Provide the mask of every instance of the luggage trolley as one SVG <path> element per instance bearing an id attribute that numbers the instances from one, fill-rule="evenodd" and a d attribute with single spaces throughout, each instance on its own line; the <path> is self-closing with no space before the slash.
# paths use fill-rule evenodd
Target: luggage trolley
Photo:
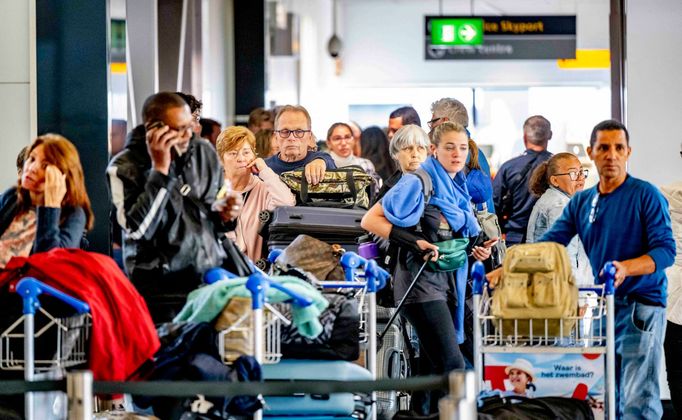
<path id="1" fill-rule="evenodd" d="M 319 283 L 325 288 L 354 288 L 360 290 L 356 296 L 359 300 L 361 337 L 360 344 L 366 345 L 367 362 L 366 366 L 371 375 L 372 380 L 377 380 L 377 329 L 376 314 L 377 310 L 376 293 L 384 287 L 390 275 L 373 260 L 364 258 L 353 252 L 347 252 L 342 255 L 340 262 L 344 269 L 346 278 L 344 282 L 323 281 Z M 377 419 L 377 404 L 376 392 L 372 392 L 371 397 L 371 419 Z"/>
<path id="2" fill-rule="evenodd" d="M 0 354 L 0 369 L 5 370 L 24 371 L 25 381 L 33 381 L 42 373 L 61 375 L 64 369 L 81 365 L 87 362 L 89 337 L 92 323 L 89 305 L 33 278 L 28 277 L 19 281 L 14 289 L 23 299 L 23 315 L 8 327 L 0 336 L 1 341 Z M 40 305 L 39 296 L 44 293 L 50 295 L 71 306 L 77 312 L 73 316 L 61 318 L 53 316 Z M 62 416 L 66 407 L 53 406 L 51 413 L 38 413 L 39 407 L 33 393 L 25 393 L 25 419 L 31 420 L 38 416 L 42 419 Z M 46 318 L 45 324 L 40 323 L 36 332 L 36 310 Z M 50 358 L 37 358 L 36 351 L 54 351 Z"/>
<path id="3" fill-rule="evenodd" d="M 483 355 L 498 356 L 505 354 L 519 355 L 526 354 L 534 355 L 543 354 L 567 355 L 572 354 L 605 357 L 604 382 L 607 419 L 616 419 L 615 376 L 614 281 L 616 270 L 612 263 L 605 263 L 604 270 L 605 284 L 580 289 L 579 302 L 581 313 L 577 316 L 559 320 L 560 333 L 558 337 L 548 334 L 550 322 L 555 320 L 500 319 L 492 316 L 492 294 L 487 285 L 484 266 L 478 261 L 472 268 L 474 313 L 474 362 L 477 379 L 477 388 L 479 392 L 484 390 L 484 377 L 487 365 Z M 520 321 L 530 326 L 528 335 L 518 334 Z M 563 327 L 565 323 L 572 326 L 565 331 Z M 537 335 L 537 330 L 545 332 Z"/>
<path id="4" fill-rule="evenodd" d="M 320 281 L 316 283 L 325 289 L 353 289 L 357 291 L 355 297 L 358 301 L 360 321 L 360 344 L 365 345 L 367 350 L 366 367 L 369 375 L 363 379 L 377 379 L 377 336 L 376 313 L 376 292 L 384 287 L 389 276 L 387 272 L 379 267 L 375 261 L 366 259 L 353 252 L 345 252 L 339 261 L 344 269 L 345 279 L 336 281 Z M 266 343 L 274 337 L 270 332 L 271 327 L 267 322 L 258 324 L 254 321 L 253 325 L 259 328 L 260 324 L 264 326 L 262 332 L 255 331 L 254 336 L 265 335 L 265 349 L 276 347 Z M 358 370 L 364 370 L 348 362 L 332 361 L 318 361 L 316 362 L 322 370 L 328 363 L 330 368 L 339 363 L 354 367 Z M 371 417 L 376 419 L 376 397 L 374 392 L 371 396 Z M 274 262 L 283 250 L 272 250 L 268 257 L 269 262 Z M 307 363 L 304 361 L 294 361 L 293 363 Z M 268 363 L 267 354 L 266 355 L 266 363 Z"/>

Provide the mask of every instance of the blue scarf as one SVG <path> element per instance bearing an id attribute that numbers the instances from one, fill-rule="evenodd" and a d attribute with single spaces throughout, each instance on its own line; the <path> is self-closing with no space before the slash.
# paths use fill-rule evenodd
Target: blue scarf
<path id="1" fill-rule="evenodd" d="M 439 209 L 454 232 L 459 232 L 466 237 L 470 237 L 478 235 L 480 228 L 472 210 L 470 203 L 471 199 L 466 186 L 466 177 L 462 170 L 452 179 L 439 162 L 434 157 L 430 157 L 420 166 L 430 175 L 433 186 L 433 192 L 428 204 L 433 205 Z M 423 186 L 417 175 L 405 174 L 398 183 L 382 198 L 382 206 L 386 217 L 393 225 L 401 227 L 409 227 L 417 225 L 424 212 L 425 205 L 424 200 Z"/>

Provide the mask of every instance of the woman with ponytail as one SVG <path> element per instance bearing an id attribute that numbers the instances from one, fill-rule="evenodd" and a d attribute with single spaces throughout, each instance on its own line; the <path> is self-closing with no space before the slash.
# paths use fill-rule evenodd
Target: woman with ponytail
<path id="1" fill-rule="evenodd" d="M 528 187 L 533 195 L 540 197 L 533 208 L 529 221 L 527 231 L 527 243 L 537 242 L 542 235 L 552 226 L 562 213 L 564 208 L 576 192 L 583 190 L 585 181 L 589 170 L 581 168 L 581 164 L 576 156 L 570 153 L 558 153 L 536 167 L 531 176 Z M 567 249 L 572 265 L 574 275 L 578 285 L 593 284 L 593 275 L 588 258 L 579 239 L 576 237 L 568 244 Z"/>

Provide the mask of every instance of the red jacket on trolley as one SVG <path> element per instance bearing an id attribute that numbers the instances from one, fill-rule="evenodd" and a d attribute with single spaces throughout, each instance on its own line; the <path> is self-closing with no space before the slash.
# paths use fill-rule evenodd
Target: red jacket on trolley
<path id="1" fill-rule="evenodd" d="M 48 252 L 34 254 L 28 257 L 14 257 L 0 273 L 0 286 L 20 280 L 25 277 L 33 277 L 89 304 L 92 318 L 92 332 L 90 342 L 90 367 L 96 380 L 122 381 L 128 379 L 143 363 L 151 358 L 160 346 L 159 340 L 145 302 L 132 284 L 112 259 L 107 256 L 78 249 L 54 249 Z"/>

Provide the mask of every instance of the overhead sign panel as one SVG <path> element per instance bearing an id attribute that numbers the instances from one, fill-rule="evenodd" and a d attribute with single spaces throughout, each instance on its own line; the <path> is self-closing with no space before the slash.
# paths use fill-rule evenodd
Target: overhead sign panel
<path id="1" fill-rule="evenodd" d="M 576 57 L 576 16 L 425 16 L 425 60 L 484 59 L 568 59 Z M 475 26 L 474 22 L 481 22 L 482 31 Z"/>

